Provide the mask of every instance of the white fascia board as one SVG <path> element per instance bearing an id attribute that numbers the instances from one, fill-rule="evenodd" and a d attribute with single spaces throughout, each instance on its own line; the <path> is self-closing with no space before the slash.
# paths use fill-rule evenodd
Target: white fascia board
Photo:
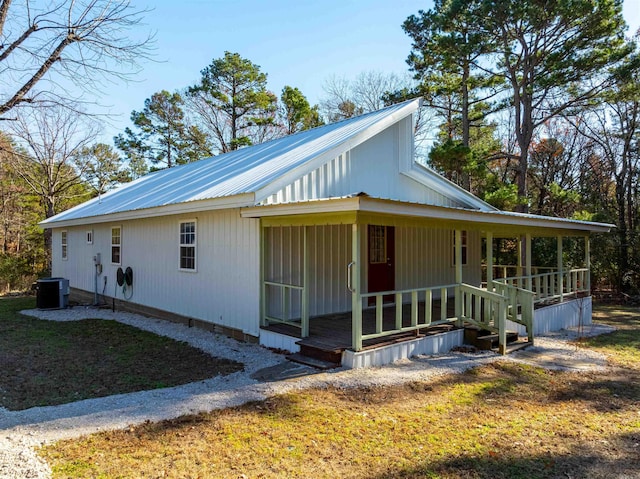
<path id="1" fill-rule="evenodd" d="M 468 210 L 447 207 L 406 203 L 399 203 L 388 200 L 369 198 L 358 198 L 362 200 L 359 210 L 374 213 L 378 213 L 438 219 L 511 226 L 521 226 L 531 228 L 549 228 L 575 230 L 590 232 L 607 232 L 616 225 L 583 221 L 499 211 L 488 211 Z"/>
<path id="2" fill-rule="evenodd" d="M 214 210 L 249 207 L 255 205 L 253 193 L 244 194 L 205 200 L 198 200 L 181 203 L 177 203 L 158 207 L 140 209 L 121 212 L 116 213 L 57 221 L 43 221 L 38 224 L 43 228 L 54 228 L 92 224 L 106 223 L 146 218 L 183 214 Z"/>
<path id="3" fill-rule="evenodd" d="M 413 217 L 465 222 L 490 225 L 519 226 L 530 228 L 557 229 L 590 232 L 608 232 L 615 225 L 600 223 L 556 218 L 499 211 L 483 211 L 401 202 L 390 200 L 362 197 L 316 200 L 304 202 L 249 207 L 241 209 L 241 216 L 249 218 L 353 211 Z"/>
<path id="4" fill-rule="evenodd" d="M 284 203 L 261 206 L 257 206 L 242 208 L 240 212 L 242 218 L 255 218 L 276 216 L 299 215 L 319 213 L 331 213 L 351 211 L 356 211 L 360 209 L 359 198 L 340 198 L 313 200 L 305 202 L 291 203 Z"/>
<path id="5" fill-rule="evenodd" d="M 421 103 L 421 98 L 417 98 L 399 110 L 359 133 L 339 143 L 305 163 L 297 167 L 293 168 L 286 173 L 270 183 L 258 189 L 255 193 L 256 203 L 260 202 L 291 184 L 298 179 L 320 167 L 341 154 L 354 148 L 416 111 L 419 107 Z"/>
<path id="6" fill-rule="evenodd" d="M 438 174 L 427 167 L 418 163 L 414 160 L 410 165 L 402 164 L 400 172 L 406 176 L 430 188 L 447 197 L 473 208 L 477 208 L 483 211 L 500 211 L 491 205 L 490 205 L 479 198 Z"/>

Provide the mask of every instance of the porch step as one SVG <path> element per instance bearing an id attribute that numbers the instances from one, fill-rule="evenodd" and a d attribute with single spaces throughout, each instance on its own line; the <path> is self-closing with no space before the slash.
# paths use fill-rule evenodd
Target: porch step
<path id="1" fill-rule="evenodd" d="M 300 354 L 303 356 L 312 358 L 329 363 L 341 364 L 343 348 L 338 348 L 330 346 L 325 346 L 321 344 L 317 343 L 310 344 L 310 340 L 301 340 L 295 343 L 300 346 Z"/>
<path id="2" fill-rule="evenodd" d="M 499 344 L 499 334 L 486 330 L 481 329 L 475 326 L 465 327 L 464 339 L 465 343 L 474 345 L 476 347 L 481 350 L 492 350 L 498 348 Z M 514 343 L 518 341 L 518 333 L 514 331 L 507 331 L 506 336 L 507 345 Z"/>
<path id="3" fill-rule="evenodd" d="M 506 354 L 510 354 L 511 353 L 519 350 L 524 349 L 530 346 L 533 346 L 533 342 L 529 341 L 517 341 L 519 342 L 512 343 L 507 345 L 506 350 Z"/>
<path id="4" fill-rule="evenodd" d="M 317 369 L 324 370 L 332 369 L 340 366 L 340 363 L 331 362 L 307 356 L 300 353 L 296 353 L 291 355 L 285 356 L 288 360 L 296 363 L 305 365 L 313 367 Z"/>
<path id="5" fill-rule="evenodd" d="M 478 337 L 475 344 L 478 349 L 484 350 L 488 350 L 497 349 L 499 345 L 499 336 L 496 332 L 495 334 L 490 334 L 483 336 Z M 506 341 L 508 345 L 517 341 L 518 339 L 518 333 L 516 332 L 508 331 L 506 335 Z"/>

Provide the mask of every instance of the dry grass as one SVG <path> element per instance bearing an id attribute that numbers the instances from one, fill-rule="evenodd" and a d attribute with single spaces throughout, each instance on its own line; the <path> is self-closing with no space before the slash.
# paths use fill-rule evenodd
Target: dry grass
<path id="1" fill-rule="evenodd" d="M 502 362 L 438 380 L 395 387 L 348 390 L 325 389 L 288 394 L 246 406 L 89 436 L 83 439 L 59 442 L 40 451 L 52 466 L 56 478 L 70 477 L 275 478 L 289 477 L 408 478 L 515 478 L 640 477 L 640 363 L 637 349 L 630 359 L 620 359 L 619 347 L 603 343 L 596 346 L 610 354 L 622 366 L 613 374 L 551 372 L 536 368 Z M 629 330 L 638 337 L 637 313 L 632 311 Z"/>
<path id="2" fill-rule="evenodd" d="M 20 315 L 17 311 L 34 307 L 34 298 L 0 298 L 0 362 L 2 369 L 0 376 L 0 406 L 14 411 L 37 406 L 55 405 L 95 397 L 175 386 L 241 370 L 243 364 L 220 358 L 214 358 L 202 351 L 180 342 L 113 321 L 93 320 L 62 322 L 46 321 Z"/>
<path id="3" fill-rule="evenodd" d="M 633 368 L 638 366 L 640 351 L 640 308 L 627 306 L 602 305 L 594 309 L 593 316 L 595 320 L 601 323 L 613 326 L 618 330 L 613 333 L 586 339 L 582 342 L 590 348 L 609 354 L 612 362 L 622 367 Z"/>

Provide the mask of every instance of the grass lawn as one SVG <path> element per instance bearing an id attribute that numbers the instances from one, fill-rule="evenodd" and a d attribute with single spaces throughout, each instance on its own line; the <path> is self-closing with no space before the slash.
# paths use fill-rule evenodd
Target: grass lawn
<path id="1" fill-rule="evenodd" d="M 80 321 L 64 322 L 46 321 L 20 315 L 18 311 L 35 307 L 34 298 L 0 298 L 0 362 L 2 369 L 0 376 L 0 406 L 14 411 L 37 406 L 55 405 L 90 398 L 179 385 L 241 370 L 242 364 L 225 359 L 215 358 L 186 344 L 113 321 L 92 319 Z"/>
<path id="2" fill-rule="evenodd" d="M 316 477 L 375 478 L 577 478 L 640 477 L 640 323 L 637 310 L 600 309 L 598 318 L 625 326 L 620 331 L 581 343 L 608 353 L 616 367 L 613 374 L 553 372 L 504 361 L 433 381 L 398 386 L 350 390 L 326 389 L 297 392 L 235 408 L 135 427 L 61 442 L 41 449 L 41 453 L 52 466 L 55 478 L 75 477 L 264 478 Z"/>

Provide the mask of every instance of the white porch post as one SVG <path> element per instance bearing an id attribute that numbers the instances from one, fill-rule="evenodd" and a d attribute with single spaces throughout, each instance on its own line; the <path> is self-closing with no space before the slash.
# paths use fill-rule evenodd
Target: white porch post
<path id="1" fill-rule="evenodd" d="M 560 296 L 560 302 L 564 301 L 563 300 L 564 290 L 564 283 L 563 260 L 563 238 L 560 234 L 557 238 L 557 271 L 558 293 Z"/>
<path id="2" fill-rule="evenodd" d="M 525 258 L 526 282 L 526 290 L 533 291 L 532 276 L 531 278 L 532 272 L 532 237 L 530 233 L 525 234 Z"/>
<path id="3" fill-rule="evenodd" d="M 585 277 L 585 288 L 590 296 L 591 295 L 590 272 L 591 265 L 590 256 L 590 236 L 588 235 L 584 237 L 585 245 L 585 268 L 587 269 Z"/>
<path id="4" fill-rule="evenodd" d="M 493 291 L 493 237 L 493 232 L 486 232 L 486 246 L 487 268 L 487 274 L 486 272 L 487 280 L 487 290 L 491 292 Z"/>
<path id="5" fill-rule="evenodd" d="M 348 282 L 352 295 L 352 346 L 355 351 L 360 351 L 362 348 L 362 308 L 360 280 L 361 276 L 361 249 L 360 245 L 361 227 L 358 223 L 352 224 L 352 259 L 348 273 Z"/>
<path id="6" fill-rule="evenodd" d="M 309 302 L 310 280 L 310 263 L 309 259 L 310 251 L 310 243 L 309 226 L 305 226 L 303 230 L 303 283 L 302 298 L 301 325 L 302 329 L 301 333 L 301 337 L 304 338 L 309 336 Z"/>

